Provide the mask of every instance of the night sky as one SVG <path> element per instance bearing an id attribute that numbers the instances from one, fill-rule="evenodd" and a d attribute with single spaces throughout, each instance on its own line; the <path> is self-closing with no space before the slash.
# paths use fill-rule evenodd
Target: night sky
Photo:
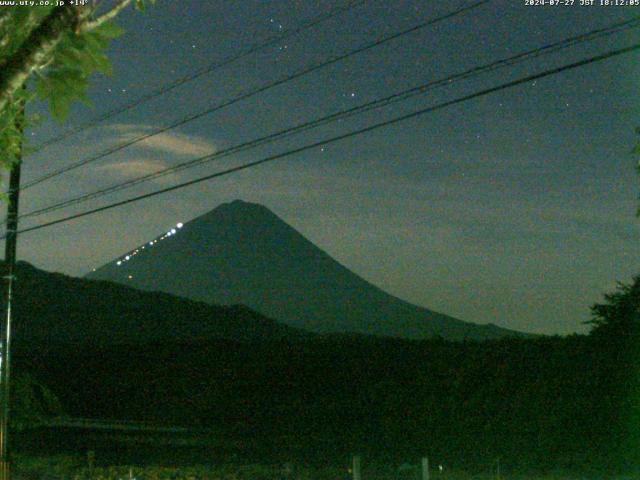
<path id="1" fill-rule="evenodd" d="M 639 189 L 632 150 L 639 121 L 639 53 L 633 53 L 509 89 L 386 128 L 217 180 L 21 236 L 18 257 L 45 269 L 79 276 L 168 229 L 236 198 L 265 205 L 348 268 L 400 298 L 464 320 L 541 333 L 587 332 L 588 308 L 619 281 L 627 282 L 638 272 L 640 231 L 635 214 Z M 261 136 L 354 105 L 640 14 L 640 7 L 560 6 L 525 6 L 524 0 L 495 0 L 489 4 L 328 67 L 23 192 L 21 213 Z M 143 14 L 127 9 L 118 22 L 127 31 L 110 48 L 114 76 L 94 76 L 89 94 L 94 106 L 75 105 L 67 125 L 78 125 L 153 89 L 344 3 L 340 1 L 244 1 L 161 0 Z M 23 182 L 102 150 L 129 137 L 157 128 L 242 92 L 466 4 L 460 1 L 372 0 L 307 31 L 188 84 L 24 160 Z M 21 222 L 24 227 L 240 164 L 539 71 L 638 42 L 640 31 L 633 30 L 434 91 L 414 99 L 132 188 L 97 201 Z M 61 126 L 46 122 L 28 133 L 34 145 L 62 131 Z"/>

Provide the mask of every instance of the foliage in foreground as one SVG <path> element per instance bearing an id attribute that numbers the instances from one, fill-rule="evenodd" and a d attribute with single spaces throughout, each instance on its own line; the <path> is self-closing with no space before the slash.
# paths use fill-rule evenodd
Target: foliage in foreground
<path id="1" fill-rule="evenodd" d="M 118 0 L 105 10 L 94 4 L 81 6 L 68 2 L 57 5 L 53 2 L 36 6 L 17 5 L 0 9 L 0 153 L 0 169 L 6 169 L 16 161 L 23 146 L 23 130 L 36 121 L 34 117 L 24 116 L 26 104 L 36 99 L 47 102 L 52 117 L 59 121 L 64 121 L 73 102 L 78 100 L 87 103 L 88 77 L 94 72 L 111 73 L 111 65 L 105 53 L 110 41 L 123 33 L 113 22 L 113 18 L 130 4 L 133 0 Z M 144 7 L 145 0 L 136 0 L 135 4 L 141 11 Z"/>

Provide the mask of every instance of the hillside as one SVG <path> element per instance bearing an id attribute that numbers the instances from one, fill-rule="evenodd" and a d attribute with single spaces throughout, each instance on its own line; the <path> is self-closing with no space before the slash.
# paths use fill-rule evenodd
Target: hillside
<path id="1" fill-rule="evenodd" d="M 219 338 L 242 340 L 295 338 L 306 334 L 288 326 L 282 325 L 242 306 L 217 306 L 180 298 L 166 293 L 143 292 L 113 283 L 75 278 L 61 274 L 42 271 L 24 262 L 19 262 L 17 270 L 14 311 L 14 341 L 19 343 L 43 345 L 77 344 L 101 346 L 119 344 L 140 345 L 145 343 L 163 341 L 192 341 Z"/>

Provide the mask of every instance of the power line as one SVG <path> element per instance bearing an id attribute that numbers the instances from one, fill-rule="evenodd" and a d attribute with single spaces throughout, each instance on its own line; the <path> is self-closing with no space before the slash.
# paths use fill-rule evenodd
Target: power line
<path id="1" fill-rule="evenodd" d="M 351 51 L 331 58 L 304 68 L 297 72 L 286 76 L 257 88 L 241 94 L 221 103 L 184 118 L 172 124 L 153 131 L 117 145 L 89 158 L 84 159 L 35 179 L 27 183 L 21 188 L 24 190 L 85 165 L 89 164 L 128 147 L 155 136 L 183 125 L 243 100 L 264 92 L 279 85 L 289 82 L 343 60 L 419 30 L 469 11 L 487 3 L 492 0 L 481 0 L 444 15 L 432 19 L 410 28 L 366 44 Z"/>
<path id="2" fill-rule="evenodd" d="M 122 206 L 220 177 L 251 168 L 325 145 L 333 143 L 385 127 L 477 98 L 483 96 L 546 77 L 593 63 L 631 52 L 640 49 L 640 43 L 631 46 L 615 50 L 576 62 L 544 71 L 540 73 L 530 75 L 464 96 L 381 122 L 356 130 L 306 145 L 261 159 L 185 182 L 148 193 L 68 216 L 52 221 L 19 230 L 18 234 L 37 230 Z"/>
<path id="3" fill-rule="evenodd" d="M 23 214 L 21 218 L 37 216 L 91 200 L 112 193 L 131 187 L 138 184 L 231 155 L 245 150 L 324 125 L 331 122 L 378 108 L 384 107 L 424 93 L 434 88 L 450 85 L 458 81 L 474 77 L 478 75 L 514 65 L 544 55 L 548 55 L 584 42 L 612 35 L 621 31 L 640 26 L 640 16 L 627 21 L 621 22 L 576 36 L 567 38 L 557 42 L 533 49 L 452 75 L 378 99 L 276 132 L 256 139 L 233 146 L 223 150 L 194 159 L 145 175 L 85 194 Z"/>
<path id="4" fill-rule="evenodd" d="M 319 15 L 304 23 L 299 26 L 269 37 L 264 42 L 254 44 L 247 49 L 218 61 L 159 87 L 155 90 L 141 96 L 131 102 L 103 113 L 80 126 L 68 130 L 63 133 L 41 143 L 32 149 L 32 153 L 38 152 L 71 136 L 91 128 L 108 119 L 132 109 L 146 102 L 171 91 L 202 76 L 224 67 L 261 50 L 275 45 L 306 30 L 314 27 L 330 19 L 365 3 L 366 0 L 355 0 L 344 6 L 333 9 L 327 13 Z"/>

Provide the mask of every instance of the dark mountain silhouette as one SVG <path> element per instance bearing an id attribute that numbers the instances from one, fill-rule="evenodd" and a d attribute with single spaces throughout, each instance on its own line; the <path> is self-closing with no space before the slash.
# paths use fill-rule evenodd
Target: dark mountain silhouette
<path id="1" fill-rule="evenodd" d="M 89 346 L 104 346 L 118 344 L 140 345 L 148 342 L 169 341 L 173 342 L 210 340 L 220 338 L 241 341 L 306 337 L 308 334 L 266 318 L 244 306 L 217 306 L 185 299 L 161 292 L 145 292 L 113 283 L 75 278 L 61 274 L 42 271 L 24 262 L 19 262 L 17 270 L 14 310 L 14 340 L 20 343 L 39 346 L 69 344 Z"/>
<path id="2" fill-rule="evenodd" d="M 465 322 L 403 301 L 383 291 L 347 269 L 313 244 L 264 206 L 237 200 L 223 205 L 157 238 L 90 273 L 87 278 L 113 281 L 148 291 L 160 291 L 214 304 L 243 304 L 263 314 L 293 326 L 316 332 L 352 332 L 419 339 L 438 336 L 450 339 L 486 339 L 518 334 L 494 325 L 479 325 Z"/>

